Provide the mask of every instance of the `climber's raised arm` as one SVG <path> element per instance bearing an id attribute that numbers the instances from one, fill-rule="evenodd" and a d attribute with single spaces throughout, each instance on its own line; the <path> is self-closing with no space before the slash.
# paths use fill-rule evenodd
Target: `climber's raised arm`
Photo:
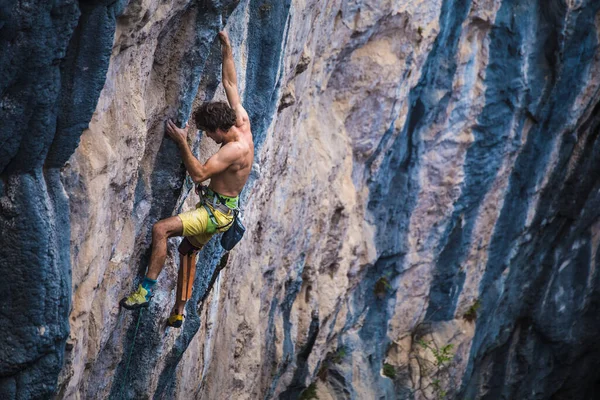
<path id="1" fill-rule="evenodd" d="M 234 59 L 233 60 L 232 50 L 228 35 L 225 31 L 221 31 L 218 35 L 221 44 L 223 61 L 222 62 L 222 81 L 224 86 L 228 101 L 232 109 L 234 109 L 236 113 L 236 126 L 239 127 L 249 122 L 248 114 L 242 105 L 238 90 Z"/>

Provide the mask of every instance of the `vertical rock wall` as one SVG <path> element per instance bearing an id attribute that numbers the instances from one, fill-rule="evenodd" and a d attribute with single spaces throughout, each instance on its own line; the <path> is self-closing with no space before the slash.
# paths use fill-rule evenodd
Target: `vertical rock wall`
<path id="1" fill-rule="evenodd" d="M 2 113 L 0 206 L 2 287 L 3 299 L 0 388 L 7 398 L 67 398 L 294 399 L 314 392 L 320 399 L 411 398 L 478 398 L 587 399 L 598 389 L 598 271 L 599 133 L 600 3 L 590 0 L 278 1 L 130 1 L 61 2 L 33 7 L 28 1 L 0 7 Z M 252 176 L 242 197 L 247 236 L 226 258 L 215 240 L 200 253 L 194 292 L 182 330 L 166 329 L 164 323 L 175 297 L 178 239 L 169 241 L 169 257 L 148 312 L 120 312 L 117 301 L 133 289 L 146 270 L 152 223 L 194 206 L 196 200 L 174 144 L 164 137 L 164 119 L 173 117 L 183 124 L 196 102 L 224 98 L 220 83 L 220 53 L 215 34 L 225 25 L 231 34 L 242 95 L 251 119 L 257 150 Z M 201 161 L 216 151 L 216 146 L 196 135 L 189 139 Z"/>
<path id="2" fill-rule="evenodd" d="M 123 1 L 96 1 L 80 2 L 67 0 L 50 2 L 36 1 L 3 2 L 0 8 L 0 144 L 0 259 L 2 306 L 0 316 L 0 335 L 3 339 L 0 348 L 0 392 L 3 398 L 47 398 L 56 390 L 56 380 L 63 361 L 65 341 L 69 331 L 68 316 L 71 305 L 71 281 L 69 207 L 67 195 L 60 180 L 60 170 L 77 146 L 81 132 L 88 124 L 105 81 L 116 18 L 123 8 Z"/>
<path id="3" fill-rule="evenodd" d="M 176 280 L 176 265 L 170 260 L 155 293 L 155 307 L 138 320 L 138 313 L 120 313 L 117 301 L 134 288 L 147 266 L 152 224 L 181 210 L 191 188 L 190 182 L 186 180 L 176 144 L 164 139 L 164 121 L 169 117 L 183 124 L 189 116 L 196 93 L 202 98 L 211 98 L 218 83 L 219 65 L 209 58 L 219 54 L 216 34 L 236 6 L 236 2 L 192 2 L 188 1 L 153 3 L 131 1 L 118 21 L 107 80 L 88 130 L 83 133 L 80 146 L 63 171 L 64 184 L 71 189 L 73 263 L 82 267 L 74 271 L 73 284 L 74 305 L 71 314 L 71 333 L 68 341 L 67 361 L 62 373 L 60 397 L 81 396 L 87 398 L 140 398 L 155 392 L 158 397 L 174 382 L 174 369 L 201 322 L 189 312 L 183 336 L 165 333 L 164 319 L 174 299 L 173 285 Z M 206 248 L 209 258 L 218 260 L 217 247 Z M 202 150 L 202 154 L 215 151 L 215 147 Z M 201 296 L 199 287 L 195 292 L 195 301 Z M 97 199 L 92 207 L 89 199 Z"/>

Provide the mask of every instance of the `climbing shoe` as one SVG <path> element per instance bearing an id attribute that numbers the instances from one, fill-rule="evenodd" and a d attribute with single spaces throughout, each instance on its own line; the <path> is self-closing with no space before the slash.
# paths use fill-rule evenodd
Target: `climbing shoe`
<path id="1" fill-rule="evenodd" d="M 136 291 L 129 296 L 124 298 L 120 301 L 120 305 L 125 308 L 129 310 L 133 310 L 138 309 L 144 307 L 148 307 L 151 299 L 152 295 L 150 291 L 146 289 L 140 284 L 137 291 Z"/>
<path id="2" fill-rule="evenodd" d="M 181 314 L 177 314 L 176 312 L 172 312 L 168 319 L 167 320 L 167 326 L 176 328 L 180 328 L 182 325 L 184 316 Z"/>

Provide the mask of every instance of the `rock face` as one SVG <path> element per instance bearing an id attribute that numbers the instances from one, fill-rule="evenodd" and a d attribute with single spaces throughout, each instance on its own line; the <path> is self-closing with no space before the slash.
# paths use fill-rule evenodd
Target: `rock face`
<path id="1" fill-rule="evenodd" d="M 381 399 L 591 399 L 600 388 L 600 276 L 596 254 L 600 244 L 600 2 L 589 0 L 267 1 L 191 0 L 65 1 L 22 2 L 0 7 L 0 143 L 0 245 L 1 294 L 0 392 L 3 398 L 254 399 L 258 398 Z M 250 114 L 256 147 L 255 166 L 243 196 L 245 239 L 226 256 L 215 239 L 200 252 L 197 276 L 182 330 L 166 329 L 164 323 L 175 298 L 178 239 L 170 239 L 168 260 L 147 312 L 119 311 L 118 301 L 138 284 L 147 266 L 152 223 L 193 207 L 197 200 L 174 145 L 163 133 L 166 117 L 185 123 L 195 103 L 225 97 L 220 84 L 220 53 L 216 33 L 224 27 L 230 32 L 244 105 Z M 215 144 L 194 135 L 189 139 L 202 162 L 218 149 Z"/>
<path id="2" fill-rule="evenodd" d="M 63 359 L 65 342 L 69 328 L 68 317 L 71 304 L 71 280 L 69 212 L 68 198 L 60 178 L 60 170 L 72 154 L 93 113 L 106 76 L 117 15 L 123 7 L 123 1 L 89 1 L 80 3 L 70 0 L 48 2 L 26 1 L 0 4 L 0 138 L 0 229 L 1 235 L 0 258 L 2 305 L 0 316 L 0 393 L 2 398 L 47 398 L 56 390 L 56 381 Z"/>

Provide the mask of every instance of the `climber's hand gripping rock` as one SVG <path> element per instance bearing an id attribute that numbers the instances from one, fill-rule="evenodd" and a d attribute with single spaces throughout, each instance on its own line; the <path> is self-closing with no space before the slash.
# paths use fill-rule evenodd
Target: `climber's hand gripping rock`
<path id="1" fill-rule="evenodd" d="M 179 128 L 170 118 L 167 122 L 166 129 L 167 133 L 178 145 L 186 142 L 188 133 L 188 124 L 187 122 L 184 128 Z"/>
<path id="2" fill-rule="evenodd" d="M 218 33 L 218 37 L 222 45 L 228 46 L 230 44 L 229 39 L 228 33 L 226 31 L 222 31 Z"/>

